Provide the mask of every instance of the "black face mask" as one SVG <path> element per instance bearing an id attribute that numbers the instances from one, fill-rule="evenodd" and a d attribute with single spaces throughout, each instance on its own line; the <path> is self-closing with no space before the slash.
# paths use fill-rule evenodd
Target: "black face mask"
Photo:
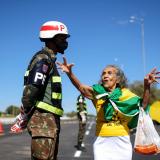
<path id="1" fill-rule="evenodd" d="M 62 37 L 62 35 L 57 35 L 56 37 L 55 35 L 54 41 L 56 45 L 57 49 L 58 52 L 62 54 L 64 54 L 64 52 L 68 47 L 68 43 L 66 39 L 68 38 L 65 34 L 65 37 Z"/>
<path id="2" fill-rule="evenodd" d="M 59 43 L 56 42 L 56 45 L 59 53 L 64 54 L 64 52 L 68 47 L 68 42 L 67 41 L 65 42 L 61 43 L 63 42 Z"/>

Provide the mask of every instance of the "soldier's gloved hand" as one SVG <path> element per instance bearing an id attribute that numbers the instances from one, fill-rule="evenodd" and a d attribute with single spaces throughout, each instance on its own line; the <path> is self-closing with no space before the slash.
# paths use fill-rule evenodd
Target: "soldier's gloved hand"
<path id="1" fill-rule="evenodd" d="M 22 106 L 21 109 L 21 110 L 19 114 L 16 118 L 15 123 L 11 126 L 10 130 L 12 130 L 10 131 L 16 133 L 21 132 L 27 127 L 28 119 L 29 121 L 28 114 L 24 113 L 24 110 Z"/>

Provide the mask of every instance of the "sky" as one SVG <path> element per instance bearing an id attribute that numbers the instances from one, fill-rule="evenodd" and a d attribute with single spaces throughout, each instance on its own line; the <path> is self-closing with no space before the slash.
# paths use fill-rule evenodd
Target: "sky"
<path id="1" fill-rule="evenodd" d="M 68 63 L 74 63 L 73 71 L 82 83 L 86 84 L 91 86 L 99 81 L 102 70 L 109 64 L 115 64 L 122 68 L 127 78 L 129 83 L 131 83 L 137 80 L 142 81 L 145 74 L 155 67 L 160 70 L 160 0 L 62 0 L 58 1 L 52 0 L 29 0 L 25 1 L 19 0 L 0 0 L 0 18 L 1 22 L 0 29 L 0 68 L 1 72 L 0 81 L 0 111 L 4 111 L 10 105 L 15 105 L 20 106 L 23 89 L 23 77 L 29 62 L 33 55 L 45 45 L 39 40 L 39 30 L 42 24 L 47 21 L 54 20 L 62 22 L 68 27 L 69 33 L 71 36 L 68 40 L 69 46 L 65 53 Z M 79 93 L 73 86 L 66 75 L 60 71 L 62 77 L 63 93 L 63 107 L 65 112 L 76 111 L 76 99 Z M 91 114 L 95 114 L 95 110 L 91 102 L 87 99 L 88 111 Z M 136 17 L 135 21 L 131 24 L 130 17 Z M 63 57 L 59 54 L 57 60 L 61 62 Z M 144 21 L 144 25 L 142 28 L 142 18 Z M 142 31 L 144 31 L 144 38 L 142 35 Z"/>

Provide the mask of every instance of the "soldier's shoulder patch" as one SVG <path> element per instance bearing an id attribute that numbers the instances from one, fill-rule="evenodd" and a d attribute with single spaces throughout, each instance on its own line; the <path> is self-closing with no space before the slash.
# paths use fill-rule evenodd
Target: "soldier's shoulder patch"
<path id="1" fill-rule="evenodd" d="M 47 72 L 49 68 L 46 64 L 43 64 L 42 69 L 43 72 L 46 73 L 47 73 Z"/>

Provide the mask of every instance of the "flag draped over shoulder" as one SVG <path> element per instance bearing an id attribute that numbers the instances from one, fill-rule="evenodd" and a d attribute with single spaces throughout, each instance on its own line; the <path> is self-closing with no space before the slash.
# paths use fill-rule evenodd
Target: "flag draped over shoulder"
<path id="1" fill-rule="evenodd" d="M 129 89 L 125 88 L 123 89 L 117 88 L 112 91 L 112 93 L 108 93 L 102 85 L 98 84 L 92 86 L 94 91 L 96 94 L 96 98 L 98 99 L 103 98 L 105 101 L 102 106 L 104 110 L 104 118 L 108 121 L 112 120 L 112 116 L 114 115 L 115 108 L 124 115 L 128 117 L 130 117 L 131 120 L 129 121 L 128 126 L 130 128 L 135 128 L 137 124 L 139 112 L 139 107 L 141 106 L 142 98 L 141 98 L 130 91 Z M 150 107 L 147 107 L 147 112 L 149 108 Z"/>

